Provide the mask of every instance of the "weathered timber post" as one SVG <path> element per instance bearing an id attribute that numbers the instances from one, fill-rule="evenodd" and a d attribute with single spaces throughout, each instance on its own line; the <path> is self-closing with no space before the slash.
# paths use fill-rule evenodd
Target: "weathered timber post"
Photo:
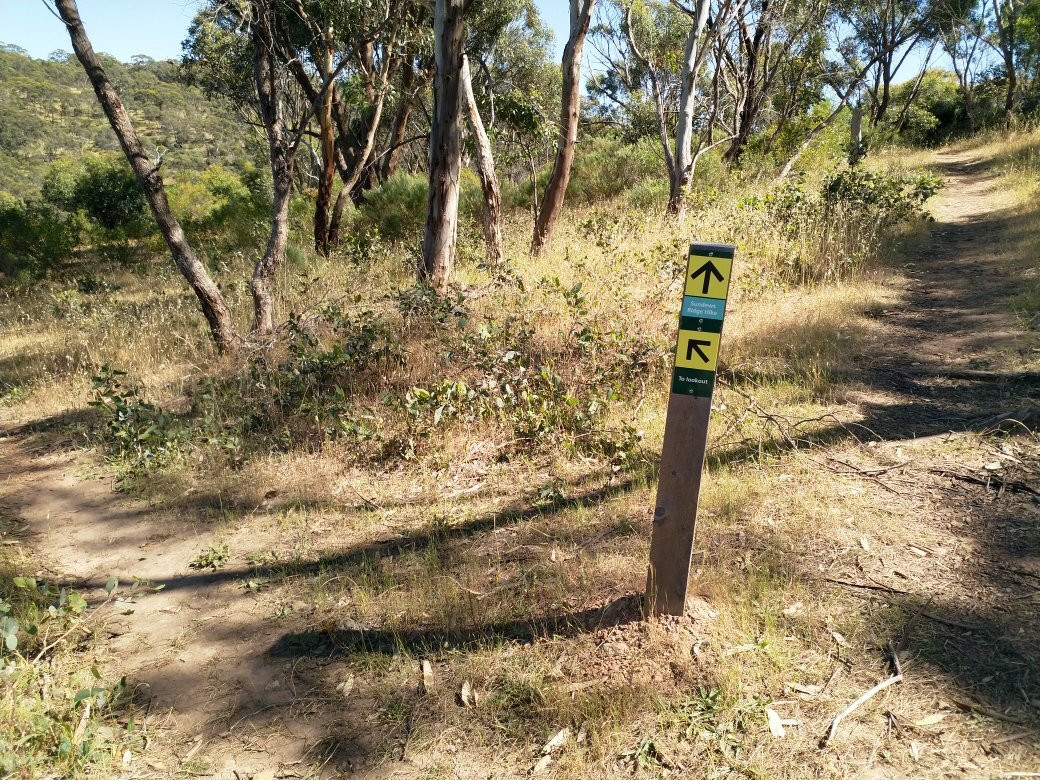
<path id="1" fill-rule="evenodd" d="M 658 489 L 654 513 L 645 609 L 647 615 L 671 614 L 680 615 L 684 613 L 695 532 L 697 509 L 719 350 L 735 251 L 733 245 L 693 243 L 690 248 L 666 421 Z"/>

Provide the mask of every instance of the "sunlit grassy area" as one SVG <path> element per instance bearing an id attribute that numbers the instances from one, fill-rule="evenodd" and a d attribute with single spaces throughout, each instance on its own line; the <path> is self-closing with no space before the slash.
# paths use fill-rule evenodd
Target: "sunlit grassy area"
<path id="1" fill-rule="evenodd" d="M 637 211 L 622 202 L 570 208 L 548 255 L 528 258 L 529 217 L 513 211 L 507 227 L 506 268 L 488 272 L 473 225 L 462 231 L 458 294 L 442 302 L 412 284 L 413 248 L 380 242 L 367 257 L 319 259 L 299 247 L 279 280 L 279 314 L 295 316 L 272 352 L 215 360 L 192 301 L 160 257 L 141 271 L 100 272 L 83 253 L 83 278 L 104 279 L 100 290 L 75 278 L 0 292 L 1 415 L 5 421 L 34 423 L 108 459 L 124 491 L 202 526 L 196 568 L 230 568 L 274 637 L 273 659 L 299 659 L 323 697 L 351 680 L 365 696 L 350 712 L 367 717 L 385 758 L 428 754 L 432 773 L 450 765 L 447 755 L 466 750 L 527 770 L 553 735 L 570 730 L 551 767 L 556 777 L 658 776 L 665 770 L 707 777 L 846 776 L 852 764 L 840 751 L 819 755 L 817 727 L 886 673 L 883 647 L 912 621 L 912 605 L 898 599 L 863 601 L 821 581 L 907 539 L 907 525 L 919 509 L 837 475 L 817 444 L 844 443 L 853 459 L 884 469 L 907 459 L 894 444 L 868 448 L 862 398 L 881 409 L 887 401 L 864 381 L 864 365 L 884 338 L 884 314 L 903 301 L 905 262 L 929 235 L 917 217 L 883 227 L 874 213 L 776 211 L 774 191 L 763 183 L 701 199 L 685 225 L 676 226 L 656 208 Z M 639 622 L 639 611 L 685 247 L 690 238 L 738 244 L 737 274 L 729 308 L 695 554 L 690 617 L 671 622 Z M 1019 188 L 1037 141 L 1034 134 L 979 147 L 975 155 L 999 159 L 992 175 Z M 237 312 L 246 310 L 245 266 L 210 257 Z M 909 174 L 935 157 L 897 153 L 872 162 L 876 169 Z M 1027 258 L 1034 205 L 1020 200 L 1021 229 L 1007 256 Z M 925 699 L 897 704 L 903 717 L 919 720 L 939 705 Z M 768 709 L 788 725 L 785 739 L 770 737 Z M 854 732 L 846 745 L 868 751 L 874 733 Z M 334 672 L 305 661 L 324 654 L 343 660 Z M 432 685 L 417 687 L 422 660 L 431 661 Z M 92 384 L 104 364 L 127 373 Z M 476 705 L 459 700 L 465 687 L 477 694 Z"/>

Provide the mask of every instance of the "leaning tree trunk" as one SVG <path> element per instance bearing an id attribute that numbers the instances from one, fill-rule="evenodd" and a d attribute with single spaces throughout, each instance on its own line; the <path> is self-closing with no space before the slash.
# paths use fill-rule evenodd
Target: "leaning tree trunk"
<path id="1" fill-rule="evenodd" d="M 464 30 L 463 17 L 466 0 L 436 0 L 434 16 L 434 49 L 435 53 L 434 110 L 429 146 L 429 180 L 428 211 L 424 234 L 422 258 L 418 266 L 418 280 L 429 283 L 440 295 L 447 291 L 455 263 L 461 162 L 461 138 L 460 115 L 462 92 L 460 83 L 464 52 Z"/>
<path id="2" fill-rule="evenodd" d="M 476 161 L 483 194 L 482 225 L 487 249 L 487 258 L 489 266 L 493 268 L 501 264 L 503 256 L 502 243 L 501 213 L 502 207 L 499 184 L 495 170 L 491 144 L 485 129 L 474 97 L 468 60 L 464 54 L 460 78 L 463 98 L 467 108 L 469 124 L 476 145 Z"/>
<path id="3" fill-rule="evenodd" d="M 289 214 L 295 147 L 286 137 L 278 86 L 279 82 L 274 55 L 272 10 L 268 0 L 253 0 L 253 66 L 260 116 L 267 136 L 273 184 L 273 195 L 270 236 L 263 255 L 255 266 L 251 281 L 251 289 L 254 306 L 253 335 L 264 339 L 273 332 L 273 285 L 275 276 L 284 260 L 288 240 Z"/>
<path id="4" fill-rule="evenodd" d="M 232 313 L 219 289 L 195 254 L 168 203 L 158 163 L 153 163 L 145 152 L 128 114 L 96 55 L 82 23 L 75 0 L 55 0 L 56 7 L 69 32 L 73 48 L 91 83 L 102 107 L 138 180 L 176 265 L 195 293 L 219 351 L 226 352 L 235 350 L 239 338 L 234 326 Z"/>
<path id="5" fill-rule="evenodd" d="M 531 251 L 536 255 L 543 252 L 550 242 L 556 224 L 562 211 L 574 160 L 580 113 L 580 99 L 581 55 L 596 0 L 570 0 L 570 33 L 562 58 L 562 75 L 563 81 L 559 137 L 553 170 L 542 201 L 541 208 L 536 219 Z"/>

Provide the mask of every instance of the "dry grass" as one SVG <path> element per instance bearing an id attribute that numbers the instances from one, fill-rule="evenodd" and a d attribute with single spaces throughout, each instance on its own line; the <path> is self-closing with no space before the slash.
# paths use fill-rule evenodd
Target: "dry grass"
<path id="1" fill-rule="evenodd" d="M 431 776 L 466 761 L 522 772 L 536 762 L 541 745 L 565 726 L 578 735 L 556 753 L 547 777 L 660 776 L 664 769 L 700 777 L 846 777 L 879 759 L 895 772 L 913 773 L 912 740 L 940 775 L 964 765 L 951 742 L 987 732 L 976 724 L 892 736 L 879 723 L 912 723 L 950 709 L 932 667 L 918 665 L 905 691 L 889 690 L 858 712 L 839 747 L 820 752 L 816 743 L 835 712 L 887 674 L 884 643 L 906 631 L 915 605 L 892 598 L 865 599 L 823 581 L 887 555 L 898 566 L 909 524 L 924 507 L 875 488 L 833 466 L 816 444 L 841 441 L 844 456 L 870 467 L 896 465 L 906 454 L 895 446 L 860 446 L 847 426 L 858 419 L 856 369 L 883 332 L 877 314 L 899 303 L 897 271 L 882 263 L 828 285 L 791 289 L 777 270 L 790 246 L 729 203 L 702 208 L 681 231 L 658 216 L 597 209 L 572 210 L 546 258 L 526 259 L 527 221 L 517 215 L 509 224 L 507 253 L 526 293 L 509 286 L 468 303 L 468 328 L 522 314 L 532 326 L 533 354 L 556 360 L 578 353 L 572 343 L 576 325 L 593 323 L 643 339 L 655 349 L 658 362 L 625 384 L 627 396 L 612 404 L 596 427 L 640 429 L 643 461 L 618 471 L 609 458 L 568 447 L 520 443 L 498 422 L 460 422 L 441 426 L 411 461 L 366 462 L 350 440 L 253 452 L 240 463 L 204 451 L 128 485 L 157 504 L 204 518 L 214 541 L 228 542 L 234 564 L 251 563 L 245 586 L 255 588 L 256 609 L 281 635 L 275 656 L 334 655 L 363 690 L 378 759 L 424 756 Z M 160 284 L 124 274 L 106 295 L 72 295 L 54 284 L 3 302 L 0 329 L 6 419 L 32 420 L 83 408 L 95 366 L 108 361 L 143 383 L 148 397 L 177 408 L 202 374 L 236 375 L 237 366 L 213 366 L 191 302 L 173 282 Z M 643 590 L 655 458 L 663 431 L 667 364 L 685 239 L 738 242 L 740 269 L 727 326 L 722 386 L 716 398 L 695 563 L 693 617 L 677 621 L 641 622 L 633 596 Z M 355 294 L 396 328 L 409 361 L 360 393 L 357 406 L 376 405 L 381 391 L 468 375 L 468 367 L 444 365 L 439 356 L 441 333 L 426 320 L 402 317 L 386 294 L 410 284 L 410 259 L 399 249 L 367 271 L 309 259 L 282 276 L 281 312 L 307 310 L 323 299 Z M 784 740 L 769 737 L 766 707 L 793 722 Z M 434 663 L 435 686 L 415 694 L 420 658 Z M 576 313 L 559 292 L 581 282 L 587 313 Z M 488 277 L 472 263 L 463 263 L 458 276 L 464 284 L 482 284 Z M 1024 160 L 1030 141 L 981 150 Z M 480 696 L 476 708 L 459 707 L 456 697 L 467 680 Z M 323 670 L 309 682 L 325 694 L 343 680 Z M 1029 753 L 1028 743 L 1010 743 L 1006 765 Z M 912 230 L 890 254 L 895 258 L 923 237 Z M 899 154 L 897 168 L 908 169 L 931 158 Z M 1022 257 L 1025 236 L 1007 252 Z M 245 291 L 236 286 L 233 296 L 240 310 Z"/>

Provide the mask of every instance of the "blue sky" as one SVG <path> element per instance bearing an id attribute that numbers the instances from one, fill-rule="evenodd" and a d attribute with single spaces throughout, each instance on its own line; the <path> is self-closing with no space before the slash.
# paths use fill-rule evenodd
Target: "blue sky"
<path id="1" fill-rule="evenodd" d="M 79 0 L 80 13 L 95 49 L 125 61 L 138 54 L 144 54 L 156 59 L 178 58 L 181 52 L 180 43 L 201 0 Z M 43 0 L 0 0 L 0 41 L 25 48 L 34 58 L 45 58 L 56 49 L 70 50 L 71 46 L 64 27 L 44 5 Z M 536 0 L 543 18 L 556 33 L 557 51 L 561 54 L 568 27 L 568 3 L 564 0 Z M 915 76 L 924 55 L 915 53 L 908 58 L 905 68 L 907 78 Z M 590 52 L 586 46 L 586 63 Z"/>
<path id="2" fill-rule="evenodd" d="M 109 54 L 125 62 L 135 54 L 145 54 L 156 59 L 177 58 L 189 24 L 199 4 L 198 0 L 78 0 L 81 15 L 95 49 Z M 42 0 L 0 0 L 0 41 L 25 48 L 34 58 L 45 58 L 56 49 L 70 50 L 71 46 L 63 25 L 45 8 Z M 568 24 L 567 3 L 563 0 L 537 0 L 543 17 L 554 30 L 566 32 Z M 557 42 L 562 52 L 562 41 Z"/>
<path id="3" fill-rule="evenodd" d="M 137 54 L 145 54 L 156 59 L 180 57 L 180 45 L 199 3 L 192 0 L 79 0 L 78 5 L 88 33 L 96 50 L 110 54 L 123 61 Z M 25 48 L 34 58 L 45 58 L 56 49 L 72 50 L 64 25 L 43 5 L 42 0 L 0 0 L 0 41 Z"/>

